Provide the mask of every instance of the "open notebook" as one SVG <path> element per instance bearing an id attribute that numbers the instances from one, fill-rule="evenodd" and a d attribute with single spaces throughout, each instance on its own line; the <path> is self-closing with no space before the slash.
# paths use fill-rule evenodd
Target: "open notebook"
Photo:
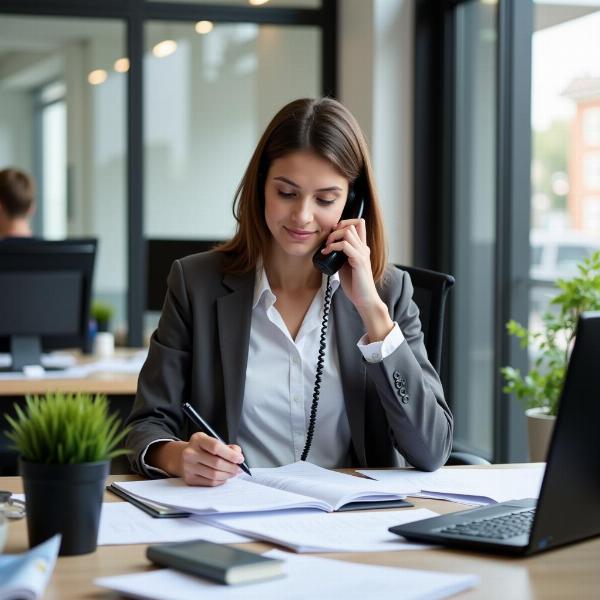
<path id="1" fill-rule="evenodd" d="M 301 461 L 280 468 L 252 468 L 252 477 L 244 475 L 231 479 L 221 486 L 213 488 L 188 486 L 179 478 L 131 482 L 116 482 L 112 484 L 125 494 L 143 502 L 148 501 L 194 514 L 238 513 L 303 508 L 313 508 L 329 512 L 369 507 L 378 508 L 410 506 L 402 500 L 406 495 L 420 491 L 412 488 L 389 490 L 389 486 L 380 482 L 327 470 L 310 463 Z"/>

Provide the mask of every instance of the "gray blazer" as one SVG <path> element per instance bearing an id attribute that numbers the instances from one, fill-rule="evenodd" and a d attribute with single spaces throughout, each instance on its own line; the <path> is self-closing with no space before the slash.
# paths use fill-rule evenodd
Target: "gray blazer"
<path id="1" fill-rule="evenodd" d="M 184 400 L 190 401 L 223 438 L 232 444 L 236 441 L 242 408 L 249 343 L 255 272 L 238 275 L 223 273 L 223 254 L 208 251 L 175 261 L 168 277 L 168 289 L 157 330 L 152 335 L 148 357 L 140 373 L 135 403 L 127 421 L 131 428 L 126 444 L 132 452 L 130 458 L 133 469 L 141 473 L 140 455 L 149 443 L 160 438 L 188 439 L 193 431 L 179 407 Z M 417 308 L 412 299 L 413 288 L 408 274 L 389 266 L 380 293 L 393 318 L 399 325 L 405 340 L 394 353 L 377 364 L 365 361 L 355 343 L 364 333 L 364 326 L 358 313 L 341 288 L 333 296 L 331 315 L 334 324 L 345 403 L 351 431 L 353 466 L 370 467 L 401 466 L 407 463 L 424 470 L 434 470 L 444 464 L 451 450 L 453 419 L 445 400 L 438 375 L 427 359 Z"/>

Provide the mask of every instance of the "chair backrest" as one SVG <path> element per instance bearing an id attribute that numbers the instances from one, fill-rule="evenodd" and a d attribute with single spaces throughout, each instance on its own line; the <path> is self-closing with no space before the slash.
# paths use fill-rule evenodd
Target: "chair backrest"
<path id="1" fill-rule="evenodd" d="M 167 277 L 174 261 L 188 255 L 211 250 L 222 241 L 213 240 L 185 239 L 147 239 L 147 275 L 146 298 L 146 310 L 161 311 L 167 289 Z"/>
<path id="2" fill-rule="evenodd" d="M 454 276 L 425 269 L 400 265 L 395 265 L 400 269 L 407 272 L 411 278 L 414 289 L 413 299 L 419 309 L 422 329 L 424 336 L 424 341 L 430 362 L 440 375 L 447 294 L 455 282 Z M 486 459 L 470 453 L 462 452 L 451 452 L 446 465 L 462 465 L 491 464 Z"/>
<path id="3" fill-rule="evenodd" d="M 407 272 L 410 276 L 414 289 L 413 299 L 419 309 L 424 341 L 430 362 L 439 374 L 441 367 L 442 350 L 446 307 L 446 300 L 448 292 L 455 282 L 454 276 L 425 269 L 410 266 L 396 265 L 400 269 Z"/>

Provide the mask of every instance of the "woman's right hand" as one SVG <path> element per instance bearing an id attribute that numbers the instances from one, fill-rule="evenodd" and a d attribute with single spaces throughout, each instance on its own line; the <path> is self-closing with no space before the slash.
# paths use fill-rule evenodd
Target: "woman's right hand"
<path id="1" fill-rule="evenodd" d="M 177 441 L 159 442 L 151 446 L 146 457 L 146 464 L 160 469 L 175 477 L 182 477 L 188 485 L 201 486 L 218 486 L 242 472 L 239 466 L 244 460 L 240 447 L 236 445 L 227 445 L 203 433 L 198 432 L 193 434 L 187 442 Z"/>
<path id="2" fill-rule="evenodd" d="M 243 472 L 238 465 L 245 461 L 240 447 L 236 445 L 227 445 L 220 441 L 201 432 L 197 432 L 192 435 L 181 453 L 181 476 L 188 485 L 201 486 L 216 486 L 221 485 L 231 478 Z"/>

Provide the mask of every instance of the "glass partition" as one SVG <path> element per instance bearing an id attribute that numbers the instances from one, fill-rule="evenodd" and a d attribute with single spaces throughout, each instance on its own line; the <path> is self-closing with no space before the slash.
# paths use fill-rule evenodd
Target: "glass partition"
<path id="1" fill-rule="evenodd" d="M 455 420 L 455 445 L 491 458 L 493 447 L 494 375 L 494 331 L 495 289 L 494 285 L 496 238 L 496 148 L 497 13 L 495 5 L 470 2 L 456 7 L 456 31 L 455 96 L 453 166 L 455 177 L 455 208 L 452 223 L 453 253 L 452 262 L 457 283 L 451 297 L 453 333 L 450 351 L 450 367 L 453 375 L 450 393 Z"/>
<path id="2" fill-rule="evenodd" d="M 292 99 L 319 95 L 321 78 L 321 30 L 315 27 L 265 26 L 254 24 L 213 24 L 200 28 L 195 24 L 151 22 L 145 26 L 144 88 L 144 163 L 145 167 L 144 234 L 147 239 L 186 240 L 225 240 L 233 234 L 235 225 L 232 210 L 234 194 L 260 135 L 277 110 Z M 147 335 L 154 328 L 157 314 L 147 315 L 145 330 Z M 153 273 L 148 272 L 149 281 L 154 279 Z"/>
<path id="3" fill-rule="evenodd" d="M 79 236 L 93 236 L 99 239 L 93 295 L 111 304 L 116 312 L 113 329 L 125 329 L 125 304 L 127 288 L 126 232 L 125 137 L 126 119 L 125 108 L 126 73 L 116 68 L 116 61 L 124 58 L 124 25 L 119 21 L 97 19 L 0 16 L 0 168 L 16 167 L 33 175 L 37 184 L 37 210 L 33 222 L 34 235 L 54 239 Z"/>

